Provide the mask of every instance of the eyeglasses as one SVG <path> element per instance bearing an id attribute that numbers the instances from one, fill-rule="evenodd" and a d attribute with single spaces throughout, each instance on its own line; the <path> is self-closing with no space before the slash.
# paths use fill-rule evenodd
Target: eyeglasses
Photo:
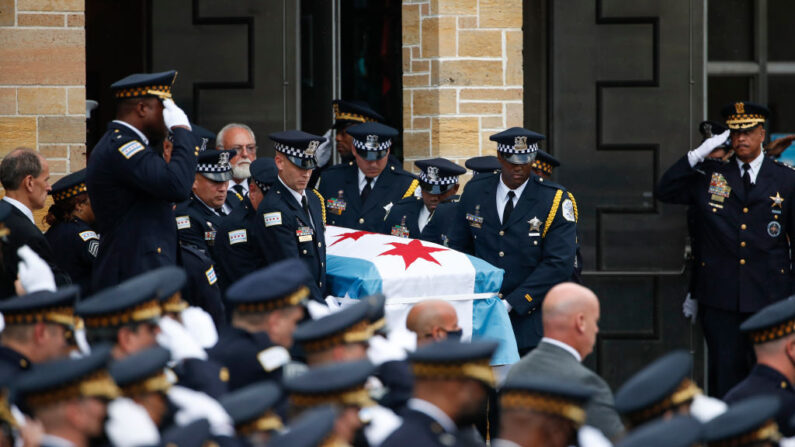
<path id="1" fill-rule="evenodd" d="M 238 146 L 233 146 L 226 149 L 230 150 L 234 150 L 239 153 L 243 152 L 244 150 L 249 152 L 250 153 L 256 153 L 258 146 L 254 145 L 236 145 Z"/>

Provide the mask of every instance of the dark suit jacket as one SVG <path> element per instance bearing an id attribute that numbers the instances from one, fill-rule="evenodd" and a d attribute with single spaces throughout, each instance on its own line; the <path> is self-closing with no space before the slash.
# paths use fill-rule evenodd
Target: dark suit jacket
<path id="1" fill-rule="evenodd" d="M 11 206 L 11 212 L 3 223 L 10 232 L 7 238 L 7 243 L 2 244 L 3 275 L 0 284 L 0 299 L 5 299 L 15 295 L 14 281 L 17 279 L 19 258 L 16 251 L 23 245 L 27 245 L 47 263 L 55 276 L 56 285 L 60 286 L 71 283 L 70 276 L 55 263 L 55 257 L 48 241 L 38 227 L 31 222 L 25 214 L 14 206 Z"/>
<path id="2" fill-rule="evenodd" d="M 507 380 L 520 377 L 545 376 L 553 377 L 556 379 L 580 384 L 591 388 L 595 393 L 586 409 L 586 423 L 602 431 L 607 438 L 616 439 L 625 430 L 619 416 L 614 407 L 614 396 L 606 382 L 593 371 L 581 364 L 573 355 L 562 348 L 550 343 L 542 342 L 537 347 L 518 362 L 510 369 Z"/>

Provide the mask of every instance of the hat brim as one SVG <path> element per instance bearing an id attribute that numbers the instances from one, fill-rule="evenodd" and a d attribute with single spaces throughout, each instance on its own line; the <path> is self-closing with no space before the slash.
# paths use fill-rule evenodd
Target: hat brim
<path id="1" fill-rule="evenodd" d="M 764 125 L 764 121 L 760 122 L 737 122 L 727 123 L 727 127 L 732 131 L 739 130 L 749 130 L 761 125 Z"/>
<path id="2" fill-rule="evenodd" d="M 231 170 L 226 172 L 200 172 L 201 175 L 210 180 L 218 182 L 225 182 L 230 180 L 234 177 Z"/>
<path id="3" fill-rule="evenodd" d="M 451 190 L 451 189 L 458 184 L 447 184 L 443 185 L 426 183 L 421 181 L 420 184 L 421 190 L 430 194 L 443 194 Z"/>
<path id="4" fill-rule="evenodd" d="M 504 160 L 512 164 L 520 165 L 529 164 L 536 160 L 537 153 L 533 152 L 524 154 L 499 152 L 499 153 Z"/>
<path id="5" fill-rule="evenodd" d="M 356 153 L 363 159 L 369 161 L 375 161 L 380 160 L 384 158 L 389 154 L 389 150 L 372 151 L 364 150 L 358 150 L 357 148 Z"/>
<path id="6" fill-rule="evenodd" d="M 284 154 L 294 165 L 302 169 L 307 169 L 305 170 L 314 169 L 317 167 L 317 162 L 314 157 L 310 158 L 302 158 L 290 155 Z"/>

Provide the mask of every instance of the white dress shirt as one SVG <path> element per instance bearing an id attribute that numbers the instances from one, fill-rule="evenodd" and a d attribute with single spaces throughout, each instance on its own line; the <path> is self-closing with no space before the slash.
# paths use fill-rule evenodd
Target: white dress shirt
<path id="1" fill-rule="evenodd" d="M 149 144 L 149 140 L 148 139 L 140 130 L 126 122 L 119 120 L 113 120 L 112 122 L 120 124 L 125 126 L 132 130 L 137 134 L 144 144 L 144 145 L 148 145 Z"/>
<path id="2" fill-rule="evenodd" d="M 220 215 L 215 209 L 211 207 L 202 200 L 196 195 L 194 194 L 195 198 L 203 205 L 208 209 L 214 214 L 220 216 Z M 227 214 L 228 216 L 231 211 L 231 207 L 230 207 L 225 203 L 221 206 L 226 216 Z"/>
<path id="3" fill-rule="evenodd" d="M 305 190 L 300 193 L 294 190 L 284 183 L 280 176 L 277 177 L 284 187 L 289 191 L 292 196 L 297 202 L 299 206 L 303 210 L 302 197 L 306 197 Z M 312 221 L 311 212 L 309 215 L 310 223 L 314 228 L 314 224 Z M 307 201 L 308 204 L 308 198 Z"/>
<path id="4" fill-rule="evenodd" d="M 419 213 L 418 219 L 418 223 L 419 231 L 422 232 L 429 220 L 431 216 L 430 212 L 427 208 L 424 203 L 423 204 Z"/>
<path id="5" fill-rule="evenodd" d="M 565 350 L 571 354 L 576 358 L 578 362 L 582 362 L 582 358 L 579 352 L 569 345 L 561 341 L 552 338 L 542 337 L 541 342 L 545 342 L 556 346 L 561 348 Z"/>
<path id="6" fill-rule="evenodd" d="M 243 193 L 241 195 L 245 196 L 245 195 L 249 194 L 249 180 L 247 179 L 243 180 L 242 182 L 238 183 L 235 182 L 234 179 L 230 179 L 228 183 L 228 190 L 230 191 L 237 192 L 235 188 L 232 188 L 236 185 L 241 185 L 243 189 Z"/>
<path id="7" fill-rule="evenodd" d="M 411 398 L 407 403 L 407 407 L 427 415 L 433 419 L 438 423 L 449 433 L 454 433 L 457 431 L 457 427 L 454 421 L 443 411 L 435 405 L 427 401 L 416 398 Z"/>
<path id="8" fill-rule="evenodd" d="M 44 433 L 40 440 L 40 444 L 45 445 L 59 447 L 73 447 L 76 445 L 68 440 L 57 436 Z"/>
<path id="9" fill-rule="evenodd" d="M 35 225 L 35 220 L 32 212 L 27 206 L 13 198 L 6 196 L 2 199 L 7 202 L 19 210 Z"/>
<path id="10" fill-rule="evenodd" d="M 750 176 L 751 183 L 755 184 L 760 169 L 765 155 L 763 150 L 755 159 L 749 163 L 750 167 L 748 171 Z M 738 158 L 736 160 L 740 173 L 741 179 L 745 172 L 742 166 L 745 163 Z"/>
<path id="11" fill-rule="evenodd" d="M 500 176 L 496 194 L 496 201 L 497 211 L 501 222 L 502 222 L 504 209 L 508 200 L 508 191 L 514 191 L 515 195 L 512 200 L 515 207 L 529 180 L 526 181 L 516 189 L 512 190 L 504 183 L 501 176 Z"/>
<path id="12" fill-rule="evenodd" d="M 367 183 L 365 174 L 360 170 L 362 169 L 358 169 L 358 181 L 359 191 L 360 195 Z M 376 182 L 380 175 L 373 178 L 370 184 L 371 185 L 371 189 L 372 191 L 375 187 Z"/>

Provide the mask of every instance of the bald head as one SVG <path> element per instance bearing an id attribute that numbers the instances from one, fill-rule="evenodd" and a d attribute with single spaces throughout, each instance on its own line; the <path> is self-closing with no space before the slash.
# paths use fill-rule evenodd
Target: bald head
<path id="1" fill-rule="evenodd" d="M 459 330 L 457 315 L 455 309 L 450 303 L 440 300 L 429 300 L 415 304 L 409 312 L 406 322 L 406 327 L 411 331 L 417 333 L 417 343 L 418 347 L 431 342 L 441 340 L 447 338 L 447 332 L 450 332 Z"/>
<path id="2" fill-rule="evenodd" d="M 561 341 L 571 346 L 580 353 L 583 358 L 592 352 L 596 337 L 600 312 L 599 300 L 593 292 L 587 288 L 574 283 L 563 283 L 551 288 L 544 299 L 542 308 L 544 336 Z"/>

